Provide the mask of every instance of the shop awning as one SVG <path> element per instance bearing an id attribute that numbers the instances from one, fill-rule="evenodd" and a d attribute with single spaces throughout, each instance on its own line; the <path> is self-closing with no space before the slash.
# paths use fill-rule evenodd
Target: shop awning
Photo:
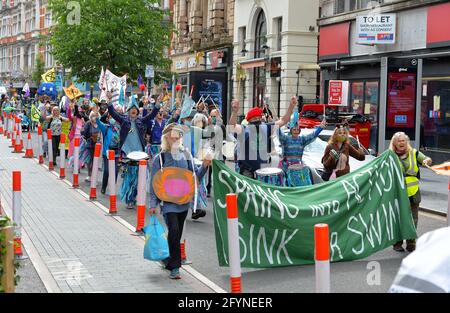
<path id="1" fill-rule="evenodd" d="M 450 46 L 450 32 L 447 30 L 450 29 L 450 3 L 444 3 L 428 7 L 427 18 L 427 48 L 434 48 L 439 47 Z"/>
<path id="2" fill-rule="evenodd" d="M 266 65 L 266 59 L 264 58 L 256 58 L 258 59 L 253 59 L 239 62 L 242 69 L 249 69 L 253 68 L 262 67 Z"/>
<path id="3" fill-rule="evenodd" d="M 349 47 L 349 42 L 350 22 L 343 23 L 326 26 L 320 28 L 319 47 L 319 60 L 328 59 L 334 59 L 349 56 L 350 52 Z"/>

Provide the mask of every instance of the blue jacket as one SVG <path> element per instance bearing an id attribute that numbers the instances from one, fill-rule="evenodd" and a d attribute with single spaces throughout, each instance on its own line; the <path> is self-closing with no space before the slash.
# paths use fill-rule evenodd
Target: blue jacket
<path id="1" fill-rule="evenodd" d="M 97 117 L 97 119 L 96 120 L 100 130 L 101 130 L 103 136 L 103 140 L 102 151 L 103 156 L 108 157 L 108 150 L 110 150 L 110 144 L 113 137 L 113 128 L 110 124 L 105 124 L 99 120 L 101 119 Z M 117 158 L 120 155 L 116 155 Z"/>
<path id="2" fill-rule="evenodd" d="M 114 108 L 113 104 L 108 104 L 108 110 L 113 119 L 120 124 L 120 144 L 119 148 L 121 150 L 131 128 L 131 121 L 128 115 L 119 114 Z M 145 139 L 145 133 L 147 128 L 151 126 L 151 121 L 157 113 L 157 110 L 154 109 L 150 114 L 144 115 L 144 117 L 138 116 L 135 121 L 138 130 L 138 134 L 140 141 L 142 145 L 142 152 L 146 146 Z"/>

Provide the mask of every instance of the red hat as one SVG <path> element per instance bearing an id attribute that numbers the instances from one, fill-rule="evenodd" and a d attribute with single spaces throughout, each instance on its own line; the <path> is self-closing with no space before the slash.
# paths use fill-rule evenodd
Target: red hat
<path id="1" fill-rule="evenodd" d="M 260 107 L 255 107 L 248 111 L 246 116 L 246 120 L 249 121 L 253 118 L 257 117 L 261 118 L 263 114 L 263 109 L 259 108 Z"/>

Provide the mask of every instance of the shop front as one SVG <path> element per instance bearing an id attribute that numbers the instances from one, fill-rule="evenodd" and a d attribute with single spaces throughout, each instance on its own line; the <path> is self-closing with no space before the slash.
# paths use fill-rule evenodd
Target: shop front
<path id="1" fill-rule="evenodd" d="M 200 60 L 196 54 L 192 53 L 188 54 L 173 55 L 170 57 L 172 60 L 172 72 L 177 73 L 178 77 L 176 79 L 177 83 L 180 83 L 183 87 L 183 91 L 189 93 L 190 90 L 189 72 L 194 71 L 201 71 L 205 69 L 204 64 L 201 64 Z"/>
<path id="2" fill-rule="evenodd" d="M 340 108 L 340 112 L 360 114 L 371 120 L 370 147 L 380 154 L 388 148 L 390 139 L 395 132 L 402 131 L 408 134 L 414 147 L 426 150 L 427 155 L 432 157 L 435 163 L 450 160 L 450 33 L 441 31 L 450 27 L 450 3 L 426 6 L 414 10 L 397 12 L 395 16 L 390 12 L 386 13 L 395 30 L 395 36 L 379 36 L 375 34 L 374 38 L 390 40 L 388 44 L 384 43 L 360 44 L 361 39 L 366 40 L 371 33 L 361 34 L 359 22 L 363 18 L 330 25 L 322 25 L 320 32 L 319 56 L 321 71 L 321 103 L 328 103 L 328 86 L 330 80 L 347 80 L 349 84 L 348 104 Z M 402 24 L 402 28 L 395 27 Z"/>

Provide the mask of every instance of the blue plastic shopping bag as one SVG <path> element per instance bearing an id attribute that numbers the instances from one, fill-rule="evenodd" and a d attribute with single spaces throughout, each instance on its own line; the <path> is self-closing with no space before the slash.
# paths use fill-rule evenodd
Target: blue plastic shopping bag
<path id="1" fill-rule="evenodd" d="M 144 250 L 144 258 L 148 260 L 155 261 L 160 261 L 165 259 L 169 257 L 169 249 L 167 237 L 164 228 L 159 221 L 155 215 L 151 215 L 149 224 L 142 229 L 145 234 L 146 240 Z"/>

